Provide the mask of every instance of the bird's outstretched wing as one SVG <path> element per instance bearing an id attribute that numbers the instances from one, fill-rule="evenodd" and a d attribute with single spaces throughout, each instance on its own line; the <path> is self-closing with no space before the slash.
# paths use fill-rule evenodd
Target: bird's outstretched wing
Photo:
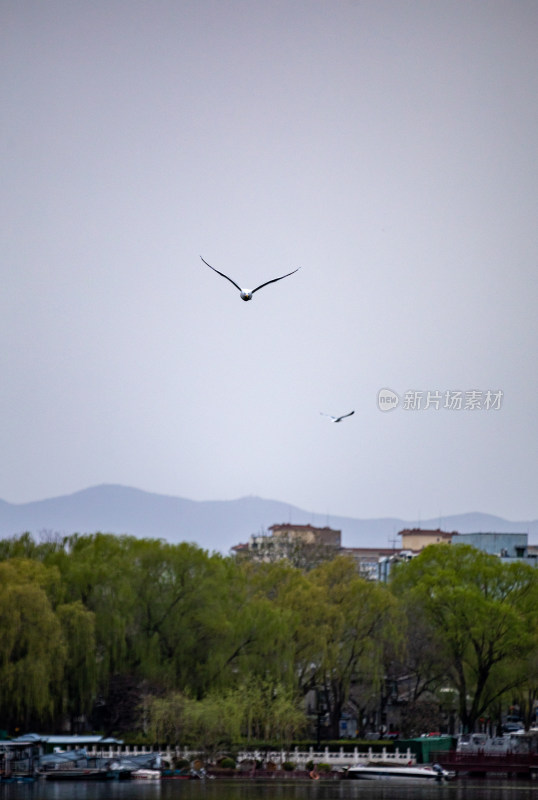
<path id="1" fill-rule="evenodd" d="M 265 286 L 278 281 L 293 274 L 299 270 L 301 268 L 297 268 L 291 272 L 284 275 L 268 281 L 264 283 L 252 290 L 251 294 L 253 294 L 257 291 Z"/>
<path id="2" fill-rule="evenodd" d="M 324 413 L 325 412 L 320 412 L 320 414 L 326 416 L 330 418 L 332 422 L 338 423 L 339 422 L 345 418 L 350 416 L 354 414 L 354 410 L 353 410 L 347 414 L 339 416 L 336 416 Z"/>
<path id="3" fill-rule="evenodd" d="M 242 291 L 241 287 L 233 280 L 228 276 L 222 272 L 213 267 L 200 256 L 200 257 L 204 264 L 205 264 L 209 267 L 214 271 L 229 281 L 240 291 Z"/>

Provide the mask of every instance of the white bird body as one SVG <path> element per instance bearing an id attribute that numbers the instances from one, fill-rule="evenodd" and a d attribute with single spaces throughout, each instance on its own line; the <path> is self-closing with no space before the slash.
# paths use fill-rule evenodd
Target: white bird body
<path id="1" fill-rule="evenodd" d="M 254 293 L 268 284 L 276 282 L 297 272 L 300 267 L 287 274 L 270 280 L 251 290 L 247 289 L 243 289 L 231 278 L 222 272 L 213 267 L 200 256 L 201 260 L 209 267 L 218 274 L 225 278 L 229 281 L 239 290 L 241 299 L 245 301 L 251 300 Z"/>
<path id="2" fill-rule="evenodd" d="M 320 412 L 321 415 L 326 416 L 330 418 L 331 422 L 336 423 L 340 423 L 343 419 L 352 415 L 355 413 L 353 409 L 352 411 L 346 414 L 339 416 L 335 416 L 328 414 L 323 413 L 325 412 Z"/>

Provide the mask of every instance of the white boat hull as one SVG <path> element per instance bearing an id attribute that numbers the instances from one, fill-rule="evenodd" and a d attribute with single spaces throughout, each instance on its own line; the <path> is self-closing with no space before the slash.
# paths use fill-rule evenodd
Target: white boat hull
<path id="1" fill-rule="evenodd" d="M 443 782 L 454 777 L 454 774 L 447 771 L 438 766 L 393 766 L 371 765 L 357 765 L 348 769 L 346 773 L 346 778 L 350 779 L 369 780 L 396 780 L 408 782 L 412 781 L 424 783 L 431 782 Z"/>
<path id="2" fill-rule="evenodd" d="M 132 772 L 132 778 L 142 780 L 161 780 L 161 773 L 159 770 L 147 769 L 140 769 Z"/>

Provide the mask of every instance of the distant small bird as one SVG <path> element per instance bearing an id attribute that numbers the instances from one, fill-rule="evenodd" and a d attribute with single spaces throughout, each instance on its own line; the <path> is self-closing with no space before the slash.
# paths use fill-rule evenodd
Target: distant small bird
<path id="1" fill-rule="evenodd" d="M 297 272 L 300 267 L 287 274 L 268 281 L 264 283 L 252 290 L 243 289 L 232 279 L 209 264 L 200 256 L 201 260 L 214 271 L 232 283 L 240 292 L 240 296 L 242 300 L 247 301 L 251 300 L 254 293 L 265 286 L 272 283 L 276 282 Z"/>
<path id="2" fill-rule="evenodd" d="M 343 419 L 352 415 L 355 413 L 353 409 L 352 411 L 347 414 L 345 414 L 341 416 L 335 416 L 328 414 L 324 414 L 324 412 L 320 412 L 321 415 L 326 416 L 330 418 L 331 422 L 336 423 L 340 423 Z"/>

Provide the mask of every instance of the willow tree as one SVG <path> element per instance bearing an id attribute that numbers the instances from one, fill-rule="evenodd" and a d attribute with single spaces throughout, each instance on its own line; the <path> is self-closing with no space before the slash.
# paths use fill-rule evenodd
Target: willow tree
<path id="1" fill-rule="evenodd" d="M 1 726 L 7 729 L 26 728 L 31 725 L 46 724 L 52 721 L 61 703 L 63 673 L 66 657 L 66 651 L 60 622 L 53 609 L 45 587 L 53 585 L 57 577 L 40 564 L 24 560 L 16 559 L 0 563 L 0 716 Z"/>
<path id="2" fill-rule="evenodd" d="M 63 551 L 50 558 L 52 563 L 56 563 L 61 572 L 64 591 L 63 602 L 68 604 L 79 602 L 94 615 L 95 627 L 95 657 L 98 668 L 98 678 L 102 685 L 106 685 L 109 675 L 132 669 L 130 639 L 134 632 L 133 620 L 136 595 L 133 585 L 133 562 L 130 555 L 134 537 L 96 533 L 84 535 L 75 534 L 66 538 Z"/>
<path id="3" fill-rule="evenodd" d="M 312 610 L 315 614 L 315 623 L 318 627 L 320 648 L 314 662 L 316 684 L 322 692 L 330 722 L 331 737 L 339 737 L 339 723 L 343 710 L 350 699 L 352 687 L 359 693 L 370 693 L 378 687 L 383 678 L 383 657 L 385 647 L 398 641 L 401 629 L 402 619 L 395 599 L 384 585 L 368 581 L 357 574 L 356 566 L 351 558 L 341 557 L 323 564 L 308 574 L 313 587 L 320 590 L 322 602 L 317 602 Z"/>
<path id="4" fill-rule="evenodd" d="M 184 543 L 172 545 L 159 541 L 142 540 L 133 545 L 132 557 L 136 567 L 133 573 L 133 586 L 136 596 L 134 624 L 137 631 L 136 652 L 141 674 L 168 691 L 182 691 L 200 698 L 216 684 L 223 684 L 221 673 L 228 657 L 228 642 L 235 612 L 229 596 L 234 594 L 229 562 L 218 554 L 211 555 L 193 544 Z"/>
<path id="5" fill-rule="evenodd" d="M 171 744 L 195 749 L 213 757 L 223 748 L 230 749 L 232 743 L 240 741 L 242 718 L 244 714 L 244 696 L 238 694 L 237 690 L 225 692 L 211 693 L 202 699 L 198 700 L 180 692 L 171 692 L 161 697 L 154 696 L 146 698 L 144 710 L 148 732 L 154 742 Z"/>
<path id="6" fill-rule="evenodd" d="M 419 603 L 435 632 L 435 647 L 442 649 L 447 659 L 447 683 L 458 691 L 459 715 L 465 730 L 472 731 L 478 718 L 486 714 L 502 696 L 514 690 L 522 681 L 523 672 L 519 667 L 535 649 L 538 630 L 538 574 L 535 569 L 521 562 L 505 564 L 498 557 L 481 552 L 467 545 L 432 545 L 410 562 L 400 565 L 395 571 L 391 587 L 400 598 Z"/>
<path id="7" fill-rule="evenodd" d="M 400 607 L 405 619 L 405 625 L 402 629 L 403 640 L 395 651 L 389 646 L 385 658 L 385 686 L 377 700 L 377 706 L 382 713 L 395 696 L 405 696 L 405 701 L 400 707 L 399 730 L 404 737 L 414 736 L 424 730 L 435 730 L 439 728 L 439 708 L 442 704 L 449 716 L 448 725 L 453 731 L 454 722 L 453 707 L 453 692 L 446 692 L 446 678 L 449 660 L 436 630 L 427 617 L 421 604 L 414 598 L 406 594 L 398 598 Z M 372 711 L 376 706 L 367 710 Z"/>
<path id="8" fill-rule="evenodd" d="M 307 726 L 307 718 L 305 713 L 304 704 L 296 691 L 290 685 L 259 679 L 253 679 L 243 689 L 245 700 L 243 704 L 243 731 L 245 720 L 249 723 L 248 736 L 252 735 L 283 748 L 288 749 L 291 744 L 292 740 L 304 732 Z"/>
<path id="9" fill-rule="evenodd" d="M 65 645 L 66 655 L 63 682 L 63 710 L 70 716 L 72 724 L 74 717 L 86 716 L 90 714 L 96 696 L 97 684 L 97 666 L 95 642 L 95 617 L 94 613 L 85 608 L 79 600 L 71 603 L 61 604 L 56 608 L 56 613 L 61 626 L 63 640 Z"/>
<path id="10" fill-rule="evenodd" d="M 288 747 L 292 739 L 304 731 L 306 724 L 306 717 L 299 699 L 289 688 L 271 680 L 264 680 L 253 676 L 245 683 L 225 691 L 212 691 L 199 700 L 182 693 L 172 692 L 164 696 L 147 698 L 143 710 L 146 718 L 148 731 L 154 741 L 186 746 L 203 751 L 213 758 L 219 750 L 232 748 L 243 740 L 262 739 L 282 747 Z"/>
<path id="11" fill-rule="evenodd" d="M 309 687 L 304 688 L 310 677 L 311 655 L 319 649 L 312 646 L 312 633 L 317 640 L 316 623 L 311 612 L 315 602 L 316 591 L 301 571 L 282 561 L 275 563 L 245 563 L 241 565 L 241 576 L 236 582 L 240 612 L 235 626 L 242 649 L 234 664 L 241 669 L 241 680 L 247 680 L 253 675 L 259 680 L 281 684 L 291 691 L 303 696 Z"/>

